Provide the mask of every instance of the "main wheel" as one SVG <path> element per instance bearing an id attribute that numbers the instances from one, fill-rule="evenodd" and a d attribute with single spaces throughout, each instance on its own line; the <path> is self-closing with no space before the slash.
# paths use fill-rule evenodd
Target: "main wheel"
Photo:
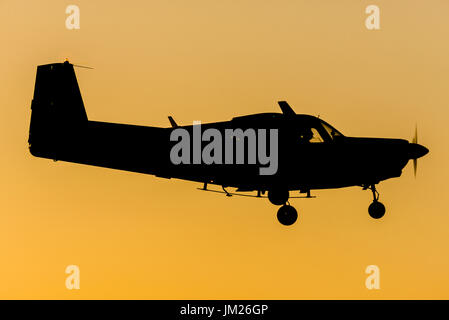
<path id="1" fill-rule="evenodd" d="M 279 222 L 283 225 L 287 226 L 291 225 L 297 221 L 298 216 L 297 212 L 295 208 L 289 205 L 282 205 L 284 206 L 280 207 L 277 213 L 277 217 Z"/>
<path id="2" fill-rule="evenodd" d="M 376 200 L 372 202 L 369 207 L 368 210 L 370 216 L 375 219 L 379 219 L 383 217 L 386 211 L 385 206 L 380 202 Z"/>
<path id="3" fill-rule="evenodd" d="M 281 205 L 285 204 L 288 201 L 289 197 L 289 191 L 285 189 L 273 189 L 268 191 L 268 198 L 271 203 L 275 205 Z"/>

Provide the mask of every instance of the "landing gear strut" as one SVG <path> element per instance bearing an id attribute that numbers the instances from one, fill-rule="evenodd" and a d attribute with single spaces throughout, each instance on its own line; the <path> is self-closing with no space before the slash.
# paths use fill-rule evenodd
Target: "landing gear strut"
<path id="1" fill-rule="evenodd" d="M 383 217 L 386 211 L 385 207 L 382 203 L 378 201 L 379 197 L 379 194 L 376 189 L 374 184 L 369 186 L 369 189 L 372 191 L 373 195 L 373 201 L 370 205 L 368 209 L 369 214 L 372 218 L 377 219 L 379 219 Z"/>

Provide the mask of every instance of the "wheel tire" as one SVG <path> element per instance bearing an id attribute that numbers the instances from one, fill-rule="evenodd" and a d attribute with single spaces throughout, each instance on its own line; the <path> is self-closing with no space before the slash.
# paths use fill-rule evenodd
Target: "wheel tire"
<path id="1" fill-rule="evenodd" d="M 278 220 L 282 225 L 289 226 L 295 223 L 298 217 L 298 215 L 297 210 L 293 207 L 289 205 L 282 205 L 284 206 L 280 207 L 277 213 L 277 218 Z"/>
<path id="2" fill-rule="evenodd" d="M 386 211 L 385 207 L 381 202 L 377 201 L 373 201 L 370 205 L 368 209 L 369 214 L 372 218 L 377 219 L 379 219 L 383 217 Z"/>
<path id="3" fill-rule="evenodd" d="M 273 189 L 268 191 L 268 198 L 271 203 L 275 205 L 283 205 L 288 201 L 289 197 L 289 191 L 284 189 Z"/>

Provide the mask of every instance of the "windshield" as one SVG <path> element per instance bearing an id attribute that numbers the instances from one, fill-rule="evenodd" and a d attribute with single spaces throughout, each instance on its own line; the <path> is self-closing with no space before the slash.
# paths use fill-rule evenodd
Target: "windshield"
<path id="1" fill-rule="evenodd" d="M 333 141 L 334 139 L 334 138 L 339 136 L 343 136 L 340 132 L 324 121 L 322 120 L 320 120 L 321 123 L 323 127 L 326 131 Z"/>

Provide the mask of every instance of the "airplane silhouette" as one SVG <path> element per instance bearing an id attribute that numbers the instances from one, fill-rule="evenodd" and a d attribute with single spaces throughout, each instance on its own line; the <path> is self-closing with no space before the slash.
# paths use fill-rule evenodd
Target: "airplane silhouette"
<path id="1" fill-rule="evenodd" d="M 174 164 L 169 155 L 176 142 L 170 137 L 174 130 L 181 128 L 192 134 L 195 126 L 180 126 L 169 116 L 171 127 L 163 128 L 93 121 L 88 119 L 72 63 L 65 62 L 37 66 L 37 70 L 29 134 L 29 149 L 32 156 L 154 175 L 158 177 L 183 179 L 203 183 L 202 190 L 224 193 L 228 196 L 237 195 L 267 197 L 272 204 L 280 206 L 276 217 L 282 225 L 292 225 L 298 218 L 297 210 L 289 204 L 289 198 L 311 198 L 311 190 L 358 186 L 372 191 L 373 200 L 368 209 L 371 218 L 379 219 L 385 215 L 385 207 L 380 201 L 376 186 L 381 181 L 400 176 L 409 160 L 413 160 L 416 175 L 417 159 L 427 154 L 429 149 L 417 143 L 417 131 L 412 142 L 401 139 L 347 137 L 323 120 L 313 116 L 298 114 L 284 101 L 279 102 L 282 113 L 262 113 L 236 117 L 229 121 L 201 124 L 203 129 L 212 128 L 221 132 L 231 129 L 277 130 L 278 135 L 277 158 L 277 169 L 274 174 L 260 175 L 261 165 L 256 163 L 220 163 Z M 223 191 L 208 189 L 208 184 L 221 186 Z M 227 187 L 238 188 L 233 193 L 226 191 Z M 298 196 L 290 196 L 290 191 L 299 191 Z M 239 192 L 257 192 L 253 196 Z M 249 157 L 246 151 L 245 159 Z"/>

